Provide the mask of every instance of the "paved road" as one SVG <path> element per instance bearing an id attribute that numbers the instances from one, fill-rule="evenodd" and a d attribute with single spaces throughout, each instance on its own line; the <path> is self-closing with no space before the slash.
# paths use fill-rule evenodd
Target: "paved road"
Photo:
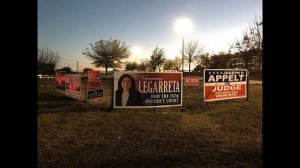
<path id="1" fill-rule="evenodd" d="M 249 83 L 252 84 L 258 84 L 262 85 L 262 81 L 260 80 L 249 80 Z"/>

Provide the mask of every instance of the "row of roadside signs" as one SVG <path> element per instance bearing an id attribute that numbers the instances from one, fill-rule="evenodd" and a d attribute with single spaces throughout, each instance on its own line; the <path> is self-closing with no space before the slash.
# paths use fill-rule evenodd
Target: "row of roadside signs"
<path id="1" fill-rule="evenodd" d="M 183 83 L 184 81 L 184 86 L 199 86 L 199 76 L 193 76 L 183 77 L 182 72 L 136 72 L 126 71 L 124 72 L 114 72 L 114 89 L 113 87 L 114 95 L 114 108 L 136 108 L 182 106 Z M 205 69 L 204 72 L 203 81 L 204 101 L 213 101 L 238 98 L 247 98 L 247 81 L 248 73 L 246 69 Z M 80 100 L 80 74 L 67 74 L 63 71 L 58 71 L 56 74 L 56 89 L 64 91 L 66 95 Z M 103 89 L 101 88 L 100 71 L 88 71 L 88 82 L 87 95 L 88 99 L 103 97 Z M 127 91 L 123 91 L 131 87 L 135 87 Z"/>
<path id="2" fill-rule="evenodd" d="M 71 97 L 75 99 L 80 99 L 81 85 L 81 75 L 79 74 L 68 74 L 67 75 L 65 71 L 57 71 L 56 74 L 56 89 L 59 90 L 64 91 L 66 96 Z M 99 71 L 88 71 L 88 75 L 87 94 L 87 98 L 90 99 L 99 97 L 103 97 L 103 89 L 99 87 L 101 86 L 100 73 Z"/>

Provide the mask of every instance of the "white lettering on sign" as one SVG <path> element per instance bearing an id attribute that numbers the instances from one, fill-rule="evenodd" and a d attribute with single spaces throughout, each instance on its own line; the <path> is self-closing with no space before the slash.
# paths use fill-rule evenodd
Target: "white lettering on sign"
<path id="1" fill-rule="evenodd" d="M 212 92 L 221 91 L 228 91 L 241 90 L 241 85 L 222 85 L 218 86 L 215 86 L 212 90 Z"/>
<path id="2" fill-rule="evenodd" d="M 208 81 L 209 82 L 224 82 L 227 78 L 228 80 L 228 82 L 232 82 L 243 81 L 244 79 L 244 75 L 226 75 L 222 74 L 224 75 L 210 75 Z"/>

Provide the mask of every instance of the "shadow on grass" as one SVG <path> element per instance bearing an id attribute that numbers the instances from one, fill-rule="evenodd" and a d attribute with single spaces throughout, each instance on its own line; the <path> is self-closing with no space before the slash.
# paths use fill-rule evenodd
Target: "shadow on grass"
<path id="1" fill-rule="evenodd" d="M 88 111 L 88 106 L 82 102 L 66 96 L 57 92 L 53 92 L 48 90 L 38 90 L 38 101 L 37 103 L 38 113 L 49 113 L 68 112 L 79 112 Z"/>
<path id="2" fill-rule="evenodd" d="M 66 101 L 73 101 L 75 100 L 69 97 L 66 97 L 66 96 L 59 93 L 47 90 L 38 90 L 38 94 L 37 98 L 39 98 L 36 100 L 41 101 L 51 101 L 55 102 Z"/>
<path id="3" fill-rule="evenodd" d="M 234 154 L 232 153 L 224 153 L 208 154 L 204 152 L 184 152 L 170 155 L 159 155 L 155 156 L 151 155 L 146 155 L 140 156 L 135 159 L 106 160 L 98 163 L 100 167 L 150 167 L 148 168 L 157 167 L 199 167 L 207 168 L 232 167 L 250 167 L 257 168 L 262 167 L 261 160 L 262 159 L 257 156 L 261 156 L 257 153 L 253 152 L 243 152 Z"/>
<path id="4" fill-rule="evenodd" d="M 146 154 L 146 153 L 138 155 L 129 155 L 120 157 L 116 152 L 114 159 L 102 158 L 98 156 L 89 156 L 94 159 L 83 159 L 71 162 L 67 160 L 56 160 L 55 162 L 43 161 L 38 164 L 52 167 L 87 167 L 92 168 L 103 167 L 107 168 L 122 167 L 130 167 L 134 168 L 141 167 L 147 168 L 158 167 L 187 167 L 192 168 L 196 167 L 207 168 L 237 167 L 258 168 L 262 167 L 261 157 L 262 157 L 261 153 L 245 150 L 247 151 L 226 152 L 222 152 L 215 148 L 209 145 L 208 148 L 201 151 L 197 150 L 181 151 L 169 151 L 165 154 L 159 153 L 152 153 L 155 151 L 149 151 L 150 153 Z M 77 152 L 71 156 L 76 156 L 80 158 L 88 158 L 80 155 L 86 151 Z M 74 160 L 74 158 L 69 158 L 70 160 Z"/>

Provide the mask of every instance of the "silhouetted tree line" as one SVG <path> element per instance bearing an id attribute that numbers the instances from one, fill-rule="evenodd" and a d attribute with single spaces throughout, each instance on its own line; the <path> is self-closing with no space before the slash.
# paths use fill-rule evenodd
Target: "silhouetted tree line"
<path id="1" fill-rule="evenodd" d="M 38 65 L 37 66 L 38 74 L 47 75 L 53 75 L 55 71 L 55 67 L 59 60 L 59 55 L 56 51 L 56 53 L 47 48 L 42 48 L 37 50 L 37 61 Z"/>
<path id="2" fill-rule="evenodd" d="M 199 41 L 192 41 L 188 42 L 184 49 L 183 55 L 184 63 L 187 63 L 189 68 L 189 72 L 191 72 L 191 65 L 195 64 L 194 72 L 199 73 L 204 70 L 202 69 L 209 68 L 221 69 L 236 68 L 245 68 L 251 70 L 262 70 L 263 50 L 262 26 L 263 26 L 262 18 L 255 16 L 253 20 L 249 23 L 249 27 L 243 32 L 242 38 L 235 41 L 229 46 L 228 52 L 222 52 L 210 55 L 208 52 L 204 52 L 204 45 L 200 45 Z M 127 46 L 125 42 L 122 43 L 118 40 L 109 39 L 111 40 L 100 40 L 91 45 L 90 43 L 91 49 L 88 48 L 82 53 L 93 61 L 92 63 L 97 67 L 103 66 L 106 70 L 106 75 L 109 67 L 116 69 L 122 67 L 124 64 L 126 70 L 149 71 L 180 71 L 182 58 L 177 57 L 174 59 L 166 59 L 164 49 L 157 46 L 149 57 L 149 59 L 140 60 L 140 63 L 123 61 L 130 56 L 129 46 Z"/>

